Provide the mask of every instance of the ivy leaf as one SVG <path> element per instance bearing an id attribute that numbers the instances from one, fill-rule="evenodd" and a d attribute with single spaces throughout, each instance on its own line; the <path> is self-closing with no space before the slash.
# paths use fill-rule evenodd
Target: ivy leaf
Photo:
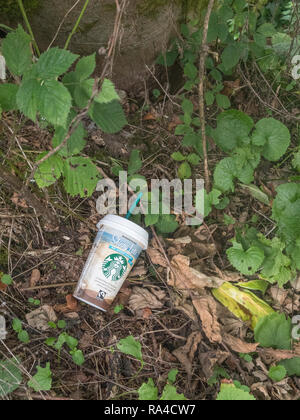
<path id="1" fill-rule="evenodd" d="M 67 121 L 68 116 L 70 111 L 72 100 L 70 93 L 64 85 L 55 80 L 47 80 L 40 88 L 39 92 L 38 103 L 38 109 L 43 117 L 49 122 L 55 126 L 65 126 Z"/>
<path id="2" fill-rule="evenodd" d="M 251 247 L 246 251 L 244 251 L 242 245 L 234 242 L 234 246 L 227 251 L 227 255 L 231 264 L 244 275 L 252 275 L 256 273 L 261 266 L 264 260 L 264 252 L 260 248 L 256 247 Z"/>
<path id="3" fill-rule="evenodd" d="M 217 397 L 217 401 L 254 401 L 256 400 L 254 396 L 250 394 L 250 393 L 238 388 L 233 384 L 223 384 L 222 383 L 220 392 Z"/>
<path id="4" fill-rule="evenodd" d="M 63 174 L 65 179 L 64 184 L 66 190 L 72 197 L 78 195 L 82 198 L 91 196 L 95 190 L 98 182 L 99 174 L 97 168 L 89 158 L 79 157 L 73 157 L 68 159 L 64 163 L 63 170 Z"/>
<path id="5" fill-rule="evenodd" d="M 176 217 L 173 215 L 160 215 L 158 222 L 157 221 L 156 226 L 160 233 L 166 234 L 173 233 L 178 229 L 179 225 L 177 221 L 176 222 Z"/>
<path id="6" fill-rule="evenodd" d="M 140 152 L 137 150 L 133 150 L 131 153 L 128 168 L 128 173 L 130 176 L 139 172 L 142 167 L 142 161 L 140 157 Z"/>
<path id="7" fill-rule="evenodd" d="M 138 360 L 143 364 L 143 360 L 141 348 L 141 344 L 136 340 L 135 340 L 133 336 L 129 336 L 125 338 L 120 340 L 117 344 L 117 349 L 123 353 L 127 355 L 130 355 L 134 357 Z"/>
<path id="8" fill-rule="evenodd" d="M 226 158 L 220 161 L 217 165 L 214 172 L 214 177 L 215 187 L 221 191 L 223 192 L 234 191 L 234 182 L 233 182 L 236 176 L 236 171 L 235 162 L 234 158 L 229 157 L 231 158 Z"/>
<path id="9" fill-rule="evenodd" d="M 93 54 L 82 58 L 77 63 L 75 72 L 79 80 L 80 81 L 81 81 L 85 80 L 91 76 L 95 69 L 96 65 L 96 53 Z"/>
<path id="10" fill-rule="evenodd" d="M 22 374 L 19 368 L 18 362 L 15 358 L 13 359 L 9 359 L 0 361 L 0 397 L 2 398 L 14 391 L 19 387 L 22 381 Z"/>
<path id="11" fill-rule="evenodd" d="M 35 174 L 35 180 L 40 188 L 48 187 L 53 184 L 61 177 L 63 169 L 63 160 L 59 155 L 55 154 L 48 159 L 39 166 Z M 46 151 L 39 156 L 38 160 L 42 159 L 47 153 Z"/>
<path id="12" fill-rule="evenodd" d="M 250 143 L 249 137 L 248 137 L 254 125 L 253 120 L 246 114 L 240 111 L 236 110 L 230 110 L 222 113 L 217 117 L 217 128 L 213 132 L 213 136 L 215 141 L 220 148 L 225 152 L 229 152 L 244 144 Z"/>
<path id="13" fill-rule="evenodd" d="M 59 151 L 59 155 L 66 157 L 70 157 L 74 155 L 78 154 L 82 151 L 86 144 L 86 142 L 84 138 L 87 134 L 82 123 L 80 123 L 74 132 L 69 139 L 65 147 Z M 52 144 L 54 148 L 55 148 L 62 143 L 64 139 L 67 134 L 68 130 L 62 127 L 58 127 L 55 132 L 55 135 L 52 140 Z"/>
<path id="14" fill-rule="evenodd" d="M 175 400 L 187 400 L 187 398 L 182 394 L 177 393 L 176 387 L 172 386 L 174 385 L 167 384 L 165 386 L 161 397 L 160 400 L 170 400 L 168 401 Z"/>
<path id="15" fill-rule="evenodd" d="M 291 350 L 292 330 L 292 323 L 290 319 L 286 319 L 285 314 L 274 313 L 264 317 L 259 320 L 255 328 L 255 341 L 259 343 L 262 347 L 278 349 L 283 350 Z"/>
<path id="16" fill-rule="evenodd" d="M 99 104 L 101 103 L 94 103 L 90 109 L 89 114 L 93 121 L 106 133 L 116 133 L 120 131 L 127 123 L 124 112 L 121 105 L 118 101 L 114 100 L 113 102 L 107 103 Z"/>
<path id="17" fill-rule="evenodd" d="M 280 366 L 281 365 L 286 369 L 287 373 L 288 376 L 292 376 L 296 375 L 296 376 L 300 377 L 300 359 L 299 357 L 297 358 L 298 357 L 286 360 L 280 362 Z"/>
<path id="18" fill-rule="evenodd" d="M 278 161 L 286 152 L 290 144 L 291 140 L 291 136 L 289 131 L 287 127 L 279 121 L 272 118 L 264 118 L 257 123 L 255 130 L 252 137 L 253 144 L 264 147 L 262 153 L 265 158 L 270 161 Z"/>
<path id="19" fill-rule="evenodd" d="M 109 103 L 115 100 L 119 101 L 121 99 L 116 91 L 114 84 L 110 80 L 106 79 L 104 79 L 104 80 L 101 91 L 97 97 L 96 96 L 95 100 L 97 103 L 104 104 Z"/>
<path id="20" fill-rule="evenodd" d="M 37 366 L 37 373 L 33 377 L 27 384 L 37 392 L 44 391 L 50 391 L 52 386 L 52 373 L 50 367 L 50 363 L 47 363 L 45 368 L 43 368 L 39 366 Z"/>
<path id="21" fill-rule="evenodd" d="M 79 56 L 74 54 L 67 50 L 62 49 L 55 47 L 41 54 L 41 55 L 38 61 L 34 66 L 34 70 L 37 76 L 43 80 L 56 78 L 66 72 L 74 62 Z"/>
<path id="22" fill-rule="evenodd" d="M 287 375 L 287 371 L 283 366 L 279 365 L 280 366 L 274 366 L 270 368 L 268 375 L 270 379 L 275 382 L 279 382 L 283 380 L 286 376 Z"/>
<path id="23" fill-rule="evenodd" d="M 7 83 L 9 84 L 4 84 L 0 85 L 0 104 L 2 108 L 3 111 L 7 111 L 16 110 L 17 108 L 16 98 L 17 94 L 19 88 L 18 85 Z"/>
<path id="24" fill-rule="evenodd" d="M 156 387 L 152 378 L 149 378 L 147 383 L 143 383 L 141 387 L 138 389 L 139 399 L 141 401 L 148 401 L 146 400 L 153 401 L 158 400 L 158 388 Z"/>
<path id="25" fill-rule="evenodd" d="M 2 42 L 2 53 L 5 58 L 7 67 L 13 75 L 21 76 L 27 71 L 30 66 L 32 62 L 32 55 L 30 46 L 31 38 L 23 29 L 21 25 L 14 31 L 10 32 Z"/>

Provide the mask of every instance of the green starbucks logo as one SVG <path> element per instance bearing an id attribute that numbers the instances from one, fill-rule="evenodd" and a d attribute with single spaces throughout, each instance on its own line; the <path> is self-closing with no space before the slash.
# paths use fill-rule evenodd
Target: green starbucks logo
<path id="1" fill-rule="evenodd" d="M 124 273 L 126 272 L 127 268 L 127 262 L 126 258 L 119 254 L 112 254 L 105 258 L 105 259 L 102 266 L 102 271 L 105 277 L 113 281 L 117 281 L 120 280 Z"/>

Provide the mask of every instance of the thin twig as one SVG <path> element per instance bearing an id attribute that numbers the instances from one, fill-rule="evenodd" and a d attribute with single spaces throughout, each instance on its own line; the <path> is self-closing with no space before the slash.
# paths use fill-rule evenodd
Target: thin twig
<path id="1" fill-rule="evenodd" d="M 210 192 L 210 178 L 208 162 L 207 144 L 206 131 L 205 110 L 204 89 L 205 68 L 205 64 L 208 53 L 207 39 L 209 23 L 210 18 L 214 4 L 214 0 L 210 0 L 205 18 L 203 30 L 202 49 L 201 48 L 199 67 L 199 113 L 201 125 L 202 141 L 203 145 L 204 167 L 205 178 L 206 190 Z"/>
<path id="2" fill-rule="evenodd" d="M 69 35 L 64 47 L 65 50 L 67 50 L 71 40 L 73 36 L 77 30 L 79 25 L 86 10 L 90 1 L 91 0 L 86 0 L 84 5 L 78 18 L 70 34 Z"/>

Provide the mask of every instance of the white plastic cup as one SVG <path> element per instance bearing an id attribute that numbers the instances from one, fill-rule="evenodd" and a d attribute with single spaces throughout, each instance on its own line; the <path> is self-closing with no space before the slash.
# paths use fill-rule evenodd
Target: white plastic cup
<path id="1" fill-rule="evenodd" d="M 149 237 L 148 232 L 136 224 L 124 218 L 114 215 L 108 215 L 103 218 L 97 226 L 99 230 L 91 251 L 74 294 L 75 298 L 101 310 L 106 312 L 114 300 L 137 260 L 141 252 L 148 248 Z"/>

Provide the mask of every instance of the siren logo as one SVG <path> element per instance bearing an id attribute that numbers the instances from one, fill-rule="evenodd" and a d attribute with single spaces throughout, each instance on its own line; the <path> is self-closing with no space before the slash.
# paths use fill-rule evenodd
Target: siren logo
<path id="1" fill-rule="evenodd" d="M 7 332 L 6 331 L 6 324 L 5 319 L 4 317 L 0 315 L 0 340 L 5 340 Z"/>
<path id="2" fill-rule="evenodd" d="M 300 315 L 296 316 L 295 315 L 292 319 L 292 323 L 294 326 L 293 330 L 292 331 L 292 338 L 295 340 L 300 340 Z"/>
<path id="3" fill-rule="evenodd" d="M 292 62 L 293 67 L 292 70 L 292 76 L 294 80 L 299 80 L 300 78 L 300 55 L 297 55 L 293 57 Z"/>
<path id="4" fill-rule="evenodd" d="M 112 254 L 106 258 L 105 259 L 103 263 L 102 269 L 103 273 L 107 279 L 109 279 L 113 281 L 117 281 L 121 279 L 127 269 L 127 262 L 126 258 L 119 254 Z"/>

